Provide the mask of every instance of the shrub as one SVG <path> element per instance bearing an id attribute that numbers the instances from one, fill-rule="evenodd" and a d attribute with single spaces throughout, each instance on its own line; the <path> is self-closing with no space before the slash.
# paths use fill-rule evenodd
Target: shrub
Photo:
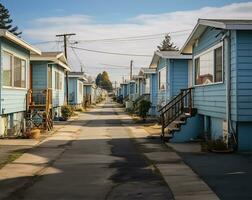
<path id="1" fill-rule="evenodd" d="M 222 139 L 219 139 L 215 140 L 211 140 L 207 142 L 208 150 L 221 151 L 229 149 L 227 147 L 227 145 Z"/>
<path id="2" fill-rule="evenodd" d="M 80 112 L 84 112 L 84 108 L 80 107 L 78 108 L 76 108 L 75 111 Z"/>
<path id="3" fill-rule="evenodd" d="M 72 116 L 73 114 L 73 108 L 72 107 L 68 105 L 65 105 L 61 107 L 61 110 L 62 118 L 66 120 Z"/>
<path id="4" fill-rule="evenodd" d="M 151 106 L 151 102 L 149 101 L 143 100 L 140 102 L 139 109 L 139 116 L 144 120 L 146 119 L 147 115 L 148 112 Z"/>

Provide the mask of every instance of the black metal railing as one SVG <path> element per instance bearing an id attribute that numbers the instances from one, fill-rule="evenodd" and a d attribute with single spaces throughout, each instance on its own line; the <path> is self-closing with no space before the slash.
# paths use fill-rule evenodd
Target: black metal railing
<path id="1" fill-rule="evenodd" d="M 164 136 L 164 132 L 166 127 L 167 127 L 182 114 L 187 113 L 190 115 L 192 115 L 192 92 L 193 88 L 190 88 L 186 89 L 181 89 L 181 92 L 174 98 L 170 101 L 164 106 L 159 110 L 161 120 L 162 128 L 162 136 Z"/>

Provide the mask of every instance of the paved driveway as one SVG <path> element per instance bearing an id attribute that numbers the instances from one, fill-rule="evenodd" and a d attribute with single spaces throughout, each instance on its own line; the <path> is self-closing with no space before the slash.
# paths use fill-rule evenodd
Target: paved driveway
<path id="1" fill-rule="evenodd" d="M 79 119 L 70 125 L 81 126 L 79 132 L 74 140 L 66 145 L 59 145 L 59 147 L 65 149 L 50 165 L 42 171 L 40 175 L 27 185 L 20 190 L 11 195 L 10 199 L 23 199 L 27 200 L 52 199 L 81 199 L 85 200 L 114 199 L 118 199 L 122 200 L 127 199 L 131 200 L 135 199 L 152 200 L 167 200 L 172 199 L 172 195 L 167 185 L 160 175 L 155 172 L 142 153 L 137 148 L 126 127 L 121 125 L 121 121 L 114 111 L 111 103 L 104 106 L 93 110 L 85 114 L 81 114 Z M 50 146 L 47 142 L 43 147 L 47 153 L 47 149 L 54 149 L 55 145 Z M 50 155 L 43 153 L 43 159 Z M 61 144 L 61 141 L 53 141 L 53 143 Z M 68 133 L 72 130 L 64 130 Z"/>
<path id="2" fill-rule="evenodd" d="M 180 153 L 184 161 L 205 181 L 222 200 L 252 200 L 252 154 L 219 154 L 209 153 L 205 154 L 197 153 Z"/>

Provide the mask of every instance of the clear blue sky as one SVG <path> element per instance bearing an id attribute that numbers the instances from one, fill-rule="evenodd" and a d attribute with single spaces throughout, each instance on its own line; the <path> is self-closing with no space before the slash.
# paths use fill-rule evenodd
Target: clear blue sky
<path id="1" fill-rule="evenodd" d="M 127 18 L 133 17 L 140 14 L 154 14 L 170 12 L 180 10 L 191 10 L 196 9 L 207 6 L 211 6 L 218 7 L 232 3 L 237 2 L 248 2 L 245 0 L 124 0 L 126 1 L 118 0 L 50 0 L 1 0 L 0 2 L 4 4 L 10 11 L 15 24 L 17 24 L 21 29 L 26 28 L 30 26 L 29 22 L 35 18 L 55 16 L 62 16 L 74 14 L 78 14 L 89 15 L 94 17 L 95 21 L 103 23 L 121 23 Z"/>

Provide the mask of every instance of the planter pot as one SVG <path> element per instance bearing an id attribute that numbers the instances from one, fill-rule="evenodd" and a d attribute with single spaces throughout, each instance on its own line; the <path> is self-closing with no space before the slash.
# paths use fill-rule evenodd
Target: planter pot
<path id="1" fill-rule="evenodd" d="M 41 134 L 40 130 L 38 129 L 35 129 L 31 130 L 31 131 L 29 135 L 29 138 L 32 139 L 39 139 Z"/>

